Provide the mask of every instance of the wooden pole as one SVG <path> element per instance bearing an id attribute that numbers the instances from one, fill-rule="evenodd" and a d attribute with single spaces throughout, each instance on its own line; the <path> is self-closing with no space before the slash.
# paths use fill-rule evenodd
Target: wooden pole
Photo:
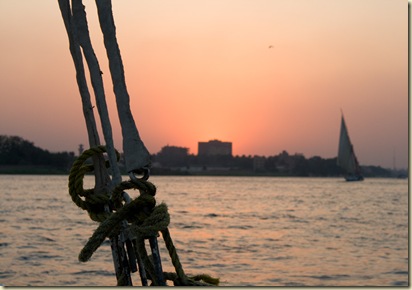
<path id="1" fill-rule="evenodd" d="M 150 155 L 139 135 L 130 107 L 130 99 L 126 85 L 122 60 L 116 37 L 116 29 L 113 16 L 111 0 L 96 0 L 97 7 L 100 25 L 104 38 L 104 42 L 109 62 L 110 71 L 116 100 L 119 118 L 122 127 L 123 145 L 127 171 L 134 177 L 133 173 L 145 173 L 143 178 L 148 179 L 148 169 L 150 166 Z M 156 274 L 159 285 L 166 285 L 164 280 L 162 266 L 156 237 L 150 237 L 149 240 L 152 251 L 152 255 Z"/>
<path id="2" fill-rule="evenodd" d="M 70 51 L 72 56 L 76 71 L 76 77 L 82 101 L 84 115 L 85 117 L 90 146 L 93 147 L 100 145 L 100 142 L 95 120 L 90 99 L 90 95 L 86 81 L 80 46 L 77 33 L 78 29 L 73 21 L 73 17 L 68 0 L 58 0 L 59 5 L 64 22 L 67 34 L 68 34 Z M 116 275 L 118 281 L 123 277 L 123 283 L 130 286 L 132 285 L 127 258 L 123 245 L 118 236 L 110 238 L 113 259 Z M 111 181 L 104 163 L 104 159 L 102 155 L 93 158 L 95 177 L 95 191 L 105 190 L 108 191 L 108 185 Z M 83 6 L 80 1 L 74 0 L 77 9 L 79 5 Z M 108 206 L 104 206 L 106 211 L 110 211 Z"/>
<path id="3" fill-rule="evenodd" d="M 73 27 L 70 5 L 68 0 L 58 0 L 59 5 L 69 40 L 69 48 L 72 56 L 76 71 L 76 79 L 81 97 L 84 117 L 85 119 L 88 136 L 90 146 L 93 147 L 100 145 L 100 142 L 95 119 L 93 109 L 87 84 L 85 74 L 80 47 L 76 39 L 77 38 L 75 30 Z M 97 155 L 93 160 L 95 171 L 95 189 L 101 190 L 107 183 L 110 179 L 104 164 L 104 159 L 102 155 Z"/>
<path id="4" fill-rule="evenodd" d="M 101 71 L 98 61 L 91 43 L 85 10 L 81 0 L 72 0 L 73 21 L 75 26 L 76 26 L 78 39 L 79 43 L 83 50 L 83 53 L 89 69 L 91 82 L 95 95 L 97 107 L 101 121 L 102 129 L 105 141 L 111 169 L 112 173 L 112 189 L 121 182 L 121 176 L 117 161 L 112 134 L 112 129 L 109 117 L 101 72 Z"/>
<path id="5" fill-rule="evenodd" d="M 110 71 L 113 85 L 114 92 L 116 96 L 117 109 L 122 129 L 123 143 L 123 149 L 125 157 L 126 168 L 128 172 L 138 172 L 142 169 L 150 166 L 150 155 L 141 139 L 136 126 L 130 108 L 130 99 L 126 85 L 123 65 L 119 48 L 116 37 L 116 30 L 113 18 L 111 0 L 96 0 L 97 7 L 100 25 L 104 38 L 104 42 L 109 62 Z"/>

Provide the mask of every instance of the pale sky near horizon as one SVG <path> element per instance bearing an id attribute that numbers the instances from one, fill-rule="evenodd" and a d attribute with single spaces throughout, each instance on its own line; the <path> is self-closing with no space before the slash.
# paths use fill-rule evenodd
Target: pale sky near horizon
<path id="1" fill-rule="evenodd" d="M 341 113 L 342 109 L 360 164 L 390 167 L 406 168 L 408 164 L 408 2 L 404 0 L 158 0 L 113 1 L 113 10 L 133 115 L 143 141 L 151 153 L 157 153 L 165 145 L 188 147 L 191 154 L 197 154 L 197 142 L 215 139 L 233 142 L 233 155 L 276 155 L 285 149 L 289 154 L 302 153 L 308 158 L 316 155 L 325 158 L 335 157 L 337 153 Z M 88 147 L 87 134 L 67 36 L 57 1 L 0 0 L 0 134 L 20 136 L 49 151 L 76 151 L 80 143 Z M 115 146 L 121 151 L 122 140 L 107 62 L 94 1 L 86 0 L 85 4 L 93 44 L 103 72 L 107 100 L 114 134 Z"/>

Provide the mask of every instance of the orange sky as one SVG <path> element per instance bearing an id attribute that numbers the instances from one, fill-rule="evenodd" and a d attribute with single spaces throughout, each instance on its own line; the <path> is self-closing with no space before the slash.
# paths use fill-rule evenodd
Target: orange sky
<path id="1" fill-rule="evenodd" d="M 124 0 L 113 2 L 114 15 L 133 113 L 141 137 L 151 153 L 156 153 L 166 144 L 191 148 L 190 153 L 197 154 L 197 142 L 215 139 L 233 142 L 234 155 L 276 155 L 284 149 L 291 154 L 302 153 L 307 157 L 317 155 L 327 158 L 336 156 L 340 124 L 340 108 L 344 111 L 349 131 L 361 164 L 393 167 L 394 151 L 398 169 L 408 165 L 408 2 L 399 0 L 195 0 Z M 74 67 L 69 51 L 67 38 L 57 1 L 1 0 L 0 7 L 0 134 L 18 135 L 50 151 L 76 151 L 79 143 L 87 145 L 87 137 L 75 75 Z M 107 61 L 99 28 L 94 1 L 84 1 L 95 50 L 102 68 L 116 147 L 121 150 L 121 136 Z"/>

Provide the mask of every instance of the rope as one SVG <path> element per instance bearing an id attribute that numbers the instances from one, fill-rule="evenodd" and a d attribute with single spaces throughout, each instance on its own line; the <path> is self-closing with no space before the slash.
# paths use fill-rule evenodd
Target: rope
<path id="1" fill-rule="evenodd" d="M 170 233 L 168 229 L 166 229 L 161 231 L 163 239 L 164 239 L 166 247 L 172 260 L 172 264 L 173 264 L 176 270 L 177 276 L 182 284 L 186 284 L 187 283 L 187 279 L 182 266 L 178 257 L 176 249 L 171 238 Z"/>
<path id="2" fill-rule="evenodd" d="M 74 162 L 70 171 L 69 178 L 69 193 L 74 203 L 82 209 L 87 211 L 92 220 L 100 222 L 105 220 L 110 214 L 104 211 L 104 206 L 109 203 L 110 199 L 108 192 L 104 189 L 97 190 L 95 189 L 83 189 L 83 180 L 85 174 L 93 171 L 94 167 L 93 165 L 83 165 L 85 161 L 94 155 L 101 154 L 106 152 L 106 146 L 99 146 L 84 151 Z M 116 150 L 117 159 L 120 160 L 120 155 Z M 106 160 L 106 167 L 109 167 L 109 162 Z"/>
<path id="3" fill-rule="evenodd" d="M 127 238 L 131 239 L 135 253 L 142 260 L 144 267 L 153 286 L 159 286 L 155 273 L 153 263 L 148 255 L 143 240 L 157 236 L 160 231 L 176 272 L 176 273 L 163 272 L 165 279 L 173 282 L 175 286 L 209 286 L 218 285 L 220 280 L 204 274 L 188 277 L 185 273 L 179 259 L 168 228 L 170 221 L 167 205 L 163 203 L 156 206 L 156 201 L 154 197 L 156 193 L 156 187 L 147 180 L 139 179 L 124 181 L 114 188 L 110 195 L 107 191 L 100 191 L 83 188 L 83 180 L 85 173 L 93 171 L 93 166 L 84 164 L 86 160 L 94 155 L 106 152 L 106 148 L 102 146 L 85 150 L 74 163 L 69 174 L 69 192 L 74 204 L 87 211 L 92 220 L 100 222 L 100 224 L 81 251 L 78 258 L 82 262 L 87 262 L 106 238 L 119 234 L 121 225 L 125 219 L 129 223 L 126 233 Z M 139 189 L 140 195 L 129 203 L 122 204 L 122 192 L 129 189 Z M 114 212 L 108 213 L 104 211 L 104 206 L 109 204 Z M 124 285 L 123 277 L 118 277 L 118 285 Z M 116 151 L 118 158 L 120 154 Z"/>
<path id="4" fill-rule="evenodd" d="M 144 218 L 145 214 L 143 213 L 143 209 L 149 207 L 154 206 L 155 200 L 152 196 L 148 195 L 142 195 L 137 198 L 122 208 L 118 211 L 112 214 L 104 221 L 100 225 L 93 234 L 86 244 L 82 250 L 79 255 L 79 261 L 85 262 L 89 260 L 92 255 L 97 249 L 104 241 L 106 237 L 109 237 L 112 232 L 116 230 L 121 221 L 131 216 L 135 217 L 139 220 Z M 136 215 L 135 212 L 141 213 L 140 215 Z"/>

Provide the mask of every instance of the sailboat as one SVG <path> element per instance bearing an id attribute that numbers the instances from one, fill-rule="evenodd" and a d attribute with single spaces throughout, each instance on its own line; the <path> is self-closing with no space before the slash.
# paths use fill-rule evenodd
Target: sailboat
<path id="1" fill-rule="evenodd" d="M 364 179 L 361 173 L 361 169 L 356 156 L 354 150 L 353 146 L 350 140 L 344 117 L 342 112 L 341 123 L 340 135 L 339 142 L 339 147 L 338 151 L 337 164 L 346 171 L 345 178 L 346 181 L 361 181 Z"/>

